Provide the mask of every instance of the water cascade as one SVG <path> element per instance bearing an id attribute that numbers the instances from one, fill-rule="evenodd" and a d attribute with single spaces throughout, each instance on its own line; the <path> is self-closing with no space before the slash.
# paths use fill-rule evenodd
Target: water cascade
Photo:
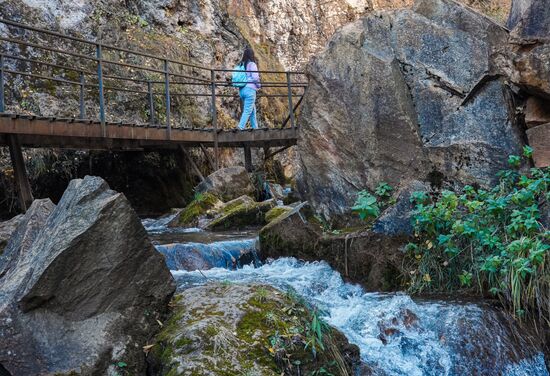
<path id="1" fill-rule="evenodd" d="M 359 346 L 363 362 L 375 370 L 375 374 L 392 376 L 403 375 L 411 376 L 432 375 L 498 375 L 513 376 L 532 375 L 549 376 L 543 354 L 532 345 L 526 337 L 515 334 L 513 325 L 509 325 L 503 314 L 486 303 L 460 301 L 451 299 L 413 299 L 405 293 L 386 294 L 366 292 L 359 286 L 344 282 L 339 273 L 335 271 L 325 262 L 306 263 L 292 258 L 282 258 L 260 266 L 256 259 L 256 238 L 230 239 L 226 236 L 203 233 L 201 242 L 187 241 L 189 234 L 180 233 L 183 242 L 167 244 L 156 238 L 157 249 L 164 254 L 180 290 L 214 281 L 227 281 L 235 283 L 265 283 L 283 290 L 292 290 L 322 311 L 325 321 L 343 332 L 351 342 Z"/>

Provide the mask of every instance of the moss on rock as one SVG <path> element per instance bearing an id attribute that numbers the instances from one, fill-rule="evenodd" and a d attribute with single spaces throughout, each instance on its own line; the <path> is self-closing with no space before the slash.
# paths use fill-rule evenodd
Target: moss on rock
<path id="1" fill-rule="evenodd" d="M 357 347 L 349 344 L 343 335 L 334 329 L 323 325 L 323 350 L 318 345 L 316 357 L 312 354 L 310 345 L 306 348 L 311 332 L 311 323 L 315 314 L 302 302 L 293 295 L 284 293 L 268 286 L 212 283 L 207 285 L 186 290 L 174 300 L 172 317 L 166 322 L 148 358 L 150 363 L 158 364 L 154 374 L 161 375 L 308 375 L 323 368 L 334 375 L 351 375 L 351 369 L 359 354 Z"/>
<path id="2" fill-rule="evenodd" d="M 289 206 L 278 206 L 271 209 L 266 213 L 265 217 L 266 223 L 270 223 L 274 220 L 282 215 L 283 215 L 290 212 L 293 208 Z"/>
<path id="3" fill-rule="evenodd" d="M 259 226 L 266 224 L 265 214 L 275 206 L 274 200 L 270 200 L 261 202 L 257 202 L 247 196 L 242 196 L 225 204 L 220 211 L 220 215 L 209 223 L 205 228 L 212 230 L 217 230 L 236 229 L 253 226 Z"/>
<path id="4" fill-rule="evenodd" d="M 194 200 L 182 210 L 177 219 L 170 224 L 171 227 L 178 226 L 197 226 L 199 221 L 199 217 L 206 215 L 210 210 L 222 205 L 222 203 L 218 197 L 213 194 L 209 193 L 204 193 L 200 194 L 197 194 Z"/>

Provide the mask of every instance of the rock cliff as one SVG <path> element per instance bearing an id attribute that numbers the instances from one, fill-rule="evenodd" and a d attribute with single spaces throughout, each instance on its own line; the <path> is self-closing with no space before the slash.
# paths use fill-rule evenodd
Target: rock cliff
<path id="1" fill-rule="evenodd" d="M 518 154 L 526 139 L 522 111 L 527 91 L 544 95 L 547 91 L 547 44 L 532 46 L 526 54 L 526 48 L 514 50 L 508 30 L 469 8 L 449 0 L 418 0 L 412 9 L 377 12 L 344 27 L 333 38 L 325 51 L 315 58 L 309 66 L 311 81 L 304 101 L 301 119 L 303 126 L 298 146 L 301 168 L 298 184 L 301 193 L 325 218 L 349 220 L 349 211 L 360 189 L 374 189 L 382 180 L 394 186 L 406 186 L 412 179 L 428 182 L 434 187 L 470 184 L 486 186 L 494 181 L 497 172 L 507 166 L 506 160 L 510 154 Z"/>

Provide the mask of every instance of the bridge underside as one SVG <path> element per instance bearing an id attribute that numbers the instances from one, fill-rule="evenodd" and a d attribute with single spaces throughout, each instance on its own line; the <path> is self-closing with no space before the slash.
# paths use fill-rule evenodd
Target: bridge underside
<path id="1" fill-rule="evenodd" d="M 9 135 L 17 135 L 20 145 L 24 147 L 50 147 L 70 149 L 115 150 L 146 150 L 175 149 L 181 146 L 190 147 L 213 147 L 215 143 L 215 135 L 213 129 L 172 128 L 168 139 L 166 127 L 160 127 L 138 126 L 133 124 L 115 123 L 106 123 L 104 136 L 101 123 L 96 121 L 30 116 L 13 115 L 4 113 L 0 115 L 0 145 L 9 145 Z M 282 147 L 295 145 L 297 141 L 297 129 L 281 129 L 265 128 L 252 131 L 218 131 L 218 147 Z"/>

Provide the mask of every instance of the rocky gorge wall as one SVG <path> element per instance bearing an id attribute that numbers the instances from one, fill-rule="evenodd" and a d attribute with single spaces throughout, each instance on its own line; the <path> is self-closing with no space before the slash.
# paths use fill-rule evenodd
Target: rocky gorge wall
<path id="1" fill-rule="evenodd" d="M 309 68 L 311 79 L 301 114 L 302 129 L 298 146 L 300 162 L 299 191 L 325 219 L 350 221 L 350 210 L 358 192 L 364 189 L 373 190 L 382 181 L 396 187 L 404 187 L 417 180 L 430 183 L 432 187 L 470 185 L 489 186 L 496 178 L 496 173 L 507 165 L 507 156 L 519 153 L 527 139 L 525 127 L 535 125 L 525 120 L 538 114 L 540 123 L 550 119 L 525 106 L 526 101 L 544 101 L 548 74 L 546 46 L 513 42 L 508 30 L 486 17 L 454 1 L 420 0 L 410 9 L 377 12 L 344 27 L 333 38 L 325 51 L 311 61 Z M 540 154 L 535 161 L 544 159 Z"/>
<path id="2" fill-rule="evenodd" d="M 165 0 L 141 0 L 119 1 L 83 0 L 78 1 L 54 0 L 45 1 L 27 0 L 1 0 L 0 12 L 1 17 L 94 40 L 101 39 L 106 43 L 146 51 L 153 54 L 220 68 L 232 67 L 238 59 L 244 43 L 252 44 L 259 56 L 261 69 L 302 69 L 313 55 L 318 53 L 338 28 L 373 10 L 411 6 L 412 0 L 389 1 L 385 0 L 290 1 L 286 0 L 267 1 L 253 0 L 241 1 L 227 0 L 189 1 Z M 8 110 L 41 115 L 70 117 L 78 114 L 77 94 L 56 88 L 50 83 L 37 80 L 29 81 L 18 77 L 14 87 L 8 84 Z M 141 98 L 118 95 L 109 98 L 107 117 L 112 119 L 142 122 L 146 120 L 145 101 Z M 204 100 L 185 100 L 173 99 L 173 116 L 177 124 L 203 126 L 209 122 L 208 105 Z M 234 127 L 240 110 L 237 98 L 228 98 L 218 103 L 221 125 L 229 128 Z M 267 125 L 276 117 L 280 117 L 284 103 L 273 103 L 263 100 L 259 104 L 260 114 Z M 295 151 L 291 150 L 279 156 L 290 178 L 296 174 Z M 243 163 L 240 152 L 223 152 L 222 161 L 225 166 Z M 59 188 L 53 193 L 48 193 L 48 186 L 39 186 L 39 197 L 59 197 L 65 186 Z M 8 167 L 2 170 L 5 192 L 13 191 Z M 507 0 L 499 0 L 485 11 L 507 9 Z M 86 99 L 87 113 L 97 113 L 98 105 L 94 100 Z M 24 71 L 30 68 L 26 63 L 7 61 L 11 68 Z M 22 36 L 16 30 L 2 26 L 0 30 L 1 35 Z M 4 216 L 13 213 L 14 208 L 11 201 L 3 204 Z M 129 191 L 105 175 L 113 186 L 131 196 Z M 42 50 L 32 49 L 33 57 L 48 57 Z M 163 184 L 174 190 L 183 188 L 164 179 Z M 485 7 L 485 1 L 467 0 L 470 5 Z M 36 40 L 63 48 L 57 40 Z M 256 165 L 262 165 L 262 157 L 259 153 L 255 158 Z M 57 179 L 56 174 L 44 176 L 41 180 Z M 64 185 L 71 178 L 83 176 L 77 173 L 64 179 Z M 40 159 L 40 154 L 29 153 L 28 158 Z M 199 166 L 206 161 L 197 153 Z M 171 205 L 182 206 L 185 202 L 180 200 Z M 62 78 L 71 78 L 64 73 L 56 72 Z M 145 212 L 151 212 L 151 208 L 145 208 Z M 146 201 L 141 195 L 139 200 Z M 104 170 L 100 167 L 95 172 Z"/>

